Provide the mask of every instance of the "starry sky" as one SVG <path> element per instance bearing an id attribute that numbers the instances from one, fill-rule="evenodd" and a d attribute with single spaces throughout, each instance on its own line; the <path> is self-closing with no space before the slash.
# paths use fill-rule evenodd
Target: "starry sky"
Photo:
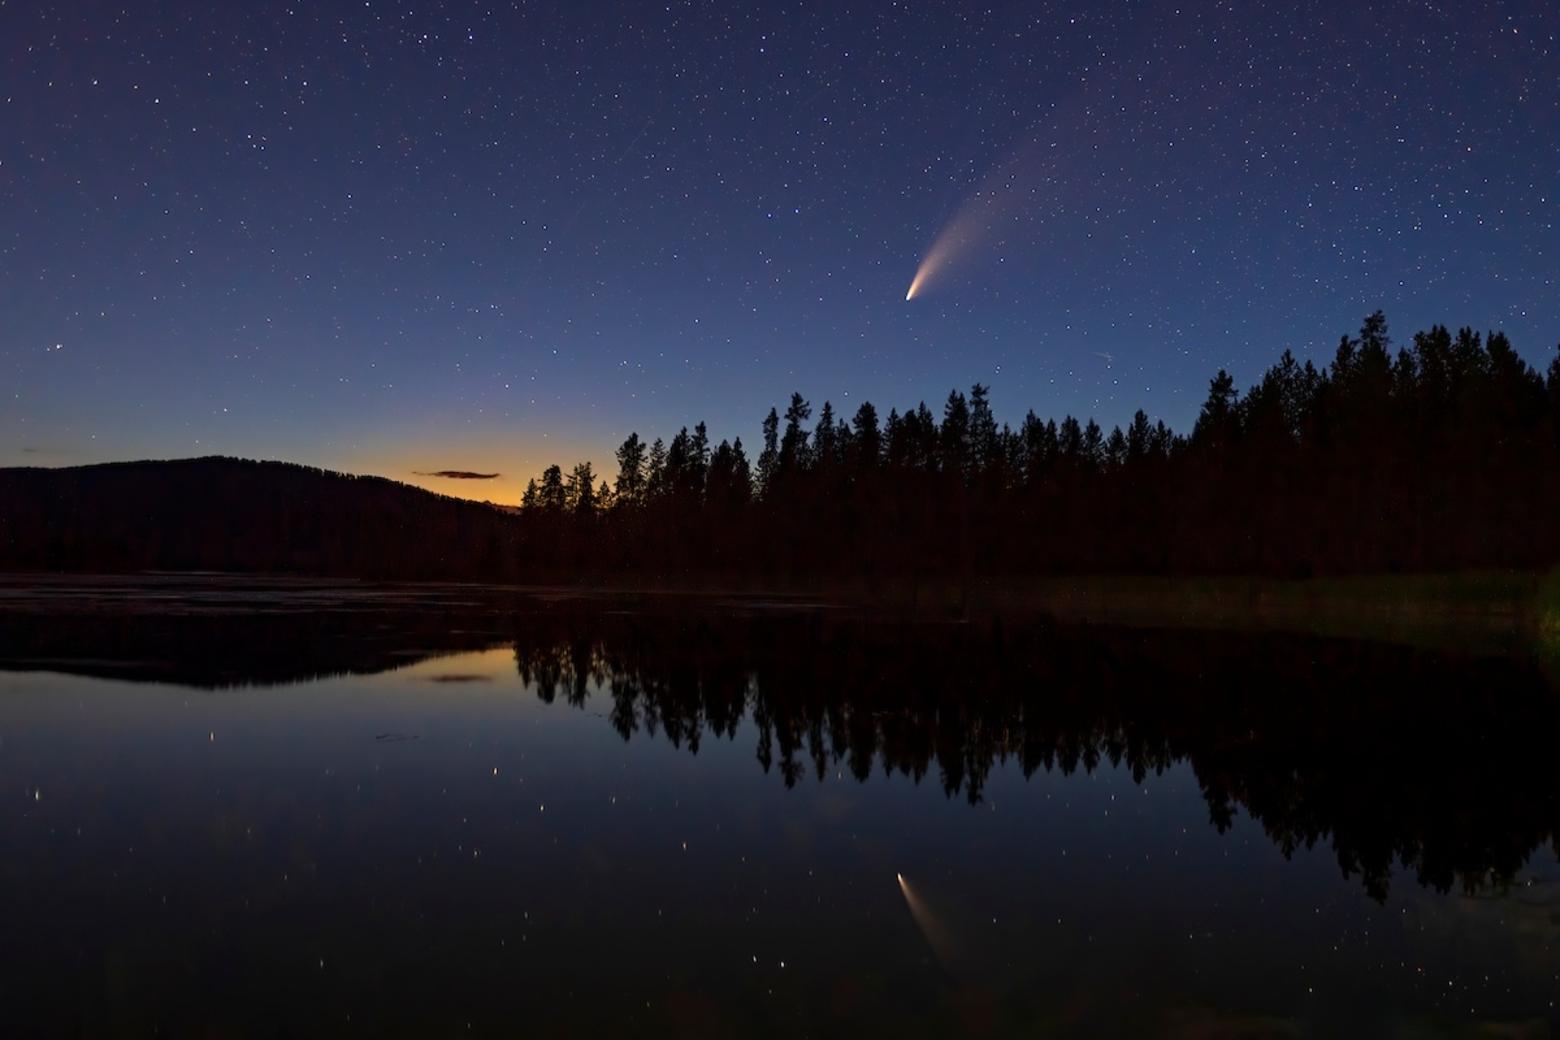
<path id="1" fill-rule="evenodd" d="M 1505 329 L 1531 363 L 1546 363 L 1560 334 L 1560 12 L 1552 0 L 1433 2 L 844 3 L 343 2 L 119 3 L 0 0 L 0 466 L 224 453 L 375 472 L 454 494 L 512 502 L 543 465 L 592 458 L 603 473 L 627 431 L 666 437 L 698 419 L 753 446 L 762 414 L 796 389 L 849 415 L 861 399 L 901 407 L 986 381 L 1000 419 L 1069 413 L 1123 423 L 1138 406 L 1185 429 L 1221 365 L 1246 386 L 1286 347 L 1322 362 L 1368 310 L 1384 308 L 1400 341 L 1432 322 Z M 916 270 L 952 227 L 959 248 L 906 300 Z M 498 473 L 491 481 L 439 477 L 439 471 Z"/>

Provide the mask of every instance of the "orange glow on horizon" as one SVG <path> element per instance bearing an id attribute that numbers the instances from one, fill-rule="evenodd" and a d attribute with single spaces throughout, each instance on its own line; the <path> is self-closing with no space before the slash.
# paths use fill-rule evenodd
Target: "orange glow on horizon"
<path id="1" fill-rule="evenodd" d="M 599 442 L 550 438 L 536 447 L 522 442 L 497 445 L 490 441 L 441 440 L 424 443 L 388 443 L 370 450 L 322 460 L 316 464 L 354 474 L 379 476 L 452 497 L 510 507 L 519 506 L 527 482 L 539 478 L 549 465 L 558 464 L 566 476 L 579 461 L 591 462 L 597 482 L 613 479 L 616 470 L 611 448 Z M 496 475 L 487 480 L 439 475 L 448 471 Z"/>

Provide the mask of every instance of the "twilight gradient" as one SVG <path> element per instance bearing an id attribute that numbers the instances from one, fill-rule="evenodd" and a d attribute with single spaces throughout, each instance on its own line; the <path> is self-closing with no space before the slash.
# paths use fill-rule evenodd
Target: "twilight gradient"
<path id="1" fill-rule="evenodd" d="M 1220 365 L 1247 384 L 1286 346 L 1318 360 L 1371 309 L 1385 308 L 1400 337 L 1433 321 L 1505 328 L 1530 361 L 1546 360 L 1560 332 L 1560 8 L 1550 0 L 1464 4 L 1407 2 L 913 4 L 909 3 L 275 3 L 11 2 L 0 18 L 0 466 L 222 453 L 373 471 L 454 493 L 511 501 L 544 464 L 592 457 L 603 470 L 627 430 L 660 437 L 704 417 L 715 435 L 757 440 L 759 418 L 794 389 L 849 414 L 861 398 L 899 407 L 987 381 L 1000 417 L 1071 412 L 1121 423 L 1139 406 L 1184 428 Z M 905 301 L 918 267 L 950 225 L 968 245 Z M 492 481 L 435 476 L 445 470 L 502 473 Z"/>

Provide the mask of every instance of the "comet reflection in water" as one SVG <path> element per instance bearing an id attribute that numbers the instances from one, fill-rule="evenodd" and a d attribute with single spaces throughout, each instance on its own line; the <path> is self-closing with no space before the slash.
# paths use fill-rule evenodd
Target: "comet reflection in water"
<path id="1" fill-rule="evenodd" d="M 895 874 L 911 915 L 943 969 L 951 973 L 958 956 L 957 948 L 946 926 L 930 909 L 923 898 L 919 896 L 902 874 Z"/>

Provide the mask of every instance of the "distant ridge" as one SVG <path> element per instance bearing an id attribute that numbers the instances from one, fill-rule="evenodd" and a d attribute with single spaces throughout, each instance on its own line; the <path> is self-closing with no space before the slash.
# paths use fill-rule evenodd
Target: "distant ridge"
<path id="1" fill-rule="evenodd" d="M 64 468 L 0 467 L 0 571 L 124 572 L 146 570 L 214 570 L 409 579 L 501 580 L 512 577 L 517 516 L 502 507 L 446 496 L 377 476 L 356 476 L 293 463 L 212 456 L 179 460 L 116 462 Z"/>

